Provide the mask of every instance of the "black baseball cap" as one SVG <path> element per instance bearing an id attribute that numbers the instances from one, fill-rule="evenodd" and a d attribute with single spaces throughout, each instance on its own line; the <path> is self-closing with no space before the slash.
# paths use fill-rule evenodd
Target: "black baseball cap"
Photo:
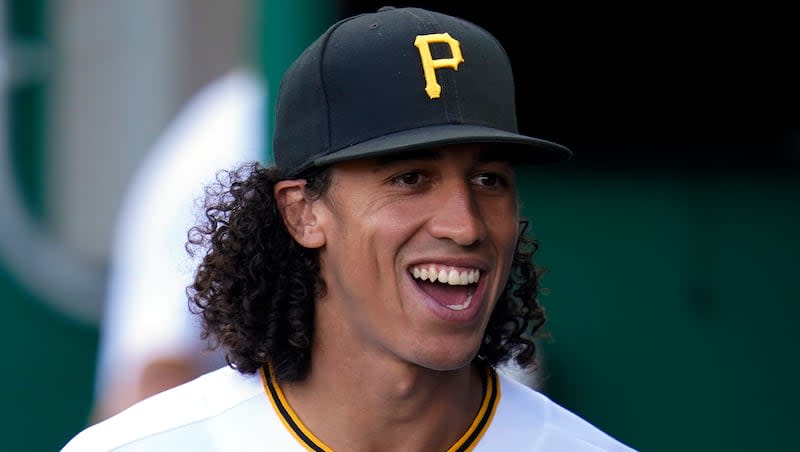
<path id="1" fill-rule="evenodd" d="M 376 12 L 357 15 L 337 22 L 305 50 L 284 75 L 278 94 L 273 144 L 275 163 L 293 177 L 313 168 L 337 162 L 460 143 L 497 143 L 492 148 L 516 163 L 539 164 L 569 159 L 572 151 L 557 143 L 519 134 L 517 125 L 514 83 L 510 61 L 498 40 L 484 29 L 463 19 L 423 9 L 383 7 Z"/>

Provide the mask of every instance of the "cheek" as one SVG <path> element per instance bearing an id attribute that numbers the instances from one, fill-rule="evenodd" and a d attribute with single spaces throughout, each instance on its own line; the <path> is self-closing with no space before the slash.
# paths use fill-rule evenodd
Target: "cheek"
<path id="1" fill-rule="evenodd" d="M 489 205 L 483 212 L 483 218 L 491 235 L 497 243 L 498 248 L 505 250 L 511 247 L 512 251 L 515 247 L 519 233 L 519 222 L 520 220 L 516 202 L 509 201 L 504 203 Z"/>
<path id="2" fill-rule="evenodd" d="M 377 281 L 384 275 L 390 274 L 393 270 L 397 254 L 414 233 L 418 216 L 404 209 L 390 208 L 367 210 L 353 210 L 347 213 L 339 212 L 329 231 L 327 249 L 330 259 L 329 264 L 339 267 L 334 271 L 354 275 L 360 280 L 366 278 Z"/>
<path id="3" fill-rule="evenodd" d="M 516 250 L 520 231 L 519 226 L 519 216 L 516 208 L 516 204 L 509 204 L 500 209 L 496 209 L 491 212 L 488 217 L 487 226 L 492 244 L 497 253 L 499 262 L 502 262 L 498 276 L 498 290 L 502 290 L 511 272 L 513 264 L 513 257 Z"/>
<path id="4" fill-rule="evenodd" d="M 501 250 L 502 258 L 505 264 L 504 273 L 509 273 L 513 264 L 513 257 L 516 250 L 519 236 L 518 231 L 519 231 L 518 222 L 514 220 L 513 227 L 506 226 L 501 234 L 502 236 L 497 238 L 496 246 Z"/>
<path id="5" fill-rule="evenodd" d="M 413 201 L 402 199 L 393 199 L 375 203 L 367 210 L 362 213 L 362 223 L 366 233 L 371 239 L 375 241 L 374 245 L 382 252 L 397 251 L 397 247 L 408 241 L 423 224 L 426 213 L 432 208 L 422 200 Z"/>

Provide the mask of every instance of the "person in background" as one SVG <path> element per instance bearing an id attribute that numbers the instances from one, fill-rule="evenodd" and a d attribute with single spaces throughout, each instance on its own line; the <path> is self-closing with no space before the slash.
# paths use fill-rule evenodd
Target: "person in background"
<path id="1" fill-rule="evenodd" d="M 191 98 L 164 132 L 136 171 L 120 206 L 111 249 L 110 271 L 101 326 L 92 423 L 102 420 L 147 397 L 190 380 L 225 363 L 222 352 L 208 350 L 201 336 L 200 320 L 189 312 L 186 288 L 192 281 L 196 267 L 185 250 L 188 229 L 196 223 L 199 212 L 195 203 L 202 193 L 203 187 L 215 179 L 218 170 L 262 158 L 262 124 L 265 91 L 262 81 L 252 69 L 242 67 L 233 69 L 210 83 Z"/>
<path id="2" fill-rule="evenodd" d="M 540 269 L 532 260 L 538 244 L 527 237 L 519 209 L 515 168 L 567 160 L 572 152 L 559 144 L 518 133 L 513 77 L 509 60 L 499 41 L 479 26 L 456 17 L 424 9 L 384 7 L 377 12 L 346 18 L 329 27 L 288 69 L 279 90 L 272 144 L 275 165 L 246 164 L 230 172 L 207 190 L 204 219 L 191 230 L 189 241 L 200 260 L 189 294 L 206 338 L 225 350 L 228 365 L 151 397 L 73 437 L 63 451 L 109 450 L 434 451 L 631 451 L 628 446 L 500 370 L 506 362 L 524 368 L 536 367 L 534 337 L 546 320 L 537 298 Z"/>

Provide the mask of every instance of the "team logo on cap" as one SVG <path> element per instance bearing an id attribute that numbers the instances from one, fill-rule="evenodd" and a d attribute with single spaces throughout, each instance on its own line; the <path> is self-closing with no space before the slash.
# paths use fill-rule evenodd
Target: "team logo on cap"
<path id="1" fill-rule="evenodd" d="M 420 56 L 426 82 L 425 91 L 432 100 L 441 96 L 441 87 L 437 82 L 435 69 L 450 68 L 457 71 L 459 64 L 464 62 L 460 48 L 460 43 L 449 35 L 449 33 L 441 33 L 437 34 L 418 35 L 413 43 L 418 49 Z M 449 46 L 451 53 L 451 57 L 447 58 L 433 59 L 431 54 L 430 47 L 430 43 L 443 43 Z"/>

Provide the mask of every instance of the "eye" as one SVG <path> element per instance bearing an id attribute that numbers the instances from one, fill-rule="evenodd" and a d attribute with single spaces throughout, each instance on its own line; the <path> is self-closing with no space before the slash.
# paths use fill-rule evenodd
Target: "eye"
<path id="1" fill-rule="evenodd" d="M 507 185 L 507 182 L 502 176 L 495 173 L 490 173 L 481 173 L 474 176 L 472 180 L 474 184 L 484 187 L 494 188 L 497 187 L 502 187 Z"/>
<path id="2" fill-rule="evenodd" d="M 423 176 L 421 172 L 415 171 L 410 171 L 412 172 L 407 172 L 394 177 L 393 181 L 398 184 L 408 186 L 414 186 L 418 185 L 423 182 Z"/>

